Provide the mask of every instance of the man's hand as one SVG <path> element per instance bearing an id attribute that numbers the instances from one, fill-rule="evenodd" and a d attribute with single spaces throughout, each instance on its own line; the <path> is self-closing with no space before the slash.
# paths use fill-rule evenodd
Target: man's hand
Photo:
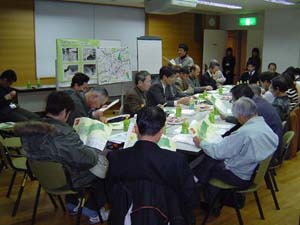
<path id="1" fill-rule="evenodd" d="M 7 100 L 13 100 L 11 99 L 15 98 L 16 94 L 16 91 L 11 91 L 11 92 L 3 97 Z"/>
<path id="2" fill-rule="evenodd" d="M 213 90 L 213 87 L 211 86 L 207 86 L 206 85 L 205 90 L 209 91 Z"/>
<path id="3" fill-rule="evenodd" d="M 224 120 L 226 119 L 226 116 L 223 114 L 219 112 L 220 116 L 221 119 Z"/>
<path id="4" fill-rule="evenodd" d="M 180 104 L 189 105 L 190 99 L 190 97 L 182 97 L 184 98 L 180 98 L 177 102 L 177 104 Z"/>
<path id="5" fill-rule="evenodd" d="M 107 124 L 108 119 L 106 117 L 102 116 L 100 116 L 99 119 L 100 122 Z"/>
<path id="6" fill-rule="evenodd" d="M 103 116 L 103 112 L 99 110 L 97 110 L 92 113 L 93 117 L 94 118 L 98 120 L 100 120 L 100 116 L 101 118 Z"/>
<path id="7" fill-rule="evenodd" d="M 201 139 L 200 137 L 196 136 L 193 138 L 194 143 L 196 147 L 200 148 L 200 144 L 202 140 Z"/>

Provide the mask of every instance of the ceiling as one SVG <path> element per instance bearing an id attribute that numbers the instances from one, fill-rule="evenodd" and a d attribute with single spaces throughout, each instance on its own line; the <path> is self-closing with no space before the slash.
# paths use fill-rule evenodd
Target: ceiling
<path id="1" fill-rule="evenodd" d="M 273 9 L 296 8 L 300 8 L 300 0 L 288 0 L 297 4 L 290 6 L 266 2 L 263 0 L 208 0 L 213 2 L 229 4 L 242 6 L 242 9 L 230 9 L 208 6 L 198 4 L 197 9 L 192 10 L 193 12 L 200 13 L 205 13 L 209 14 L 213 13 L 228 14 L 237 14 L 256 13 L 265 11 L 267 9 Z M 144 7 L 144 0 L 64 0 L 62 1 L 80 2 L 98 4 L 103 4 L 123 6 L 139 7 L 142 8 Z M 160 0 L 163 1 L 165 0 Z"/>

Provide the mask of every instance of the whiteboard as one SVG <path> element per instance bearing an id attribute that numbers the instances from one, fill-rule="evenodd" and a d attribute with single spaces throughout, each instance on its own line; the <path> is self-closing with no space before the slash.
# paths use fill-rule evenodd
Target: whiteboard
<path id="1" fill-rule="evenodd" d="M 61 38 L 88 39 L 94 39 L 101 40 L 109 47 L 115 47 L 128 46 L 130 53 L 132 70 L 137 70 L 137 53 L 136 38 L 145 34 L 145 16 L 144 9 L 138 8 L 132 8 L 112 6 L 87 4 L 46 0 L 35 0 L 35 27 L 36 61 L 36 66 L 37 76 L 41 78 L 46 77 L 55 77 L 56 42 L 56 39 Z M 111 46 L 111 44 L 117 44 L 116 39 L 120 44 L 117 46 Z"/>
<path id="2" fill-rule="evenodd" d="M 144 39 L 139 39 L 137 40 L 138 60 L 138 71 L 145 70 L 149 72 L 151 74 L 158 74 L 160 69 L 162 66 L 162 40 L 160 39 L 152 40 L 154 39 L 146 39 L 142 38 Z"/>

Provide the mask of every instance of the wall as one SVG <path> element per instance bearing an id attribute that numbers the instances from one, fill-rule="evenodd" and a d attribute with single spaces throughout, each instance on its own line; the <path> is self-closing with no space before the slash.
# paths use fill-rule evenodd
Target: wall
<path id="1" fill-rule="evenodd" d="M 17 85 L 26 84 L 28 80 L 35 80 L 35 57 L 34 26 L 34 4 L 33 0 L 20 1 L 16 0 L 1 0 L 0 15 L 0 73 L 7 69 L 12 69 L 16 71 L 18 78 Z"/>
<path id="2" fill-rule="evenodd" d="M 202 45 L 195 40 L 195 28 L 196 30 L 195 21 L 195 14 L 189 13 L 182 13 L 184 14 L 172 15 L 158 15 L 150 14 L 146 15 L 146 35 L 158 36 L 162 38 L 162 42 L 163 56 L 164 56 L 170 59 L 177 57 L 178 53 L 177 52 L 179 43 L 186 43 L 189 47 L 189 55 L 194 59 L 195 63 L 202 64 Z M 163 60 L 164 66 L 167 62 Z"/>
<path id="3" fill-rule="evenodd" d="M 246 59 L 251 56 L 251 52 L 253 47 L 258 47 L 261 53 L 262 56 L 263 52 L 263 43 L 264 23 L 265 17 L 264 19 L 264 14 L 248 14 L 244 15 L 222 15 L 220 21 L 220 29 L 225 30 L 247 30 L 247 48 Z M 239 19 L 241 17 L 253 17 L 257 17 L 257 25 L 255 26 L 246 27 L 242 27 L 238 25 Z"/>
<path id="4" fill-rule="evenodd" d="M 266 68 L 269 62 L 273 62 L 277 63 L 278 72 L 283 72 L 287 67 L 292 66 L 300 66 L 300 25 L 299 21 L 300 17 L 300 9 L 282 9 L 280 10 L 269 10 L 265 12 L 264 38 L 263 57 L 263 68 Z"/>

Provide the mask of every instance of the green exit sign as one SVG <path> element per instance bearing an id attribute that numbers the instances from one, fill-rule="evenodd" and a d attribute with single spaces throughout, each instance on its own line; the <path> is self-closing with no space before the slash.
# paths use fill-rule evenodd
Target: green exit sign
<path id="1" fill-rule="evenodd" d="M 257 18 L 255 17 L 249 17 L 247 18 L 239 18 L 239 26 L 255 26 L 257 23 Z"/>

